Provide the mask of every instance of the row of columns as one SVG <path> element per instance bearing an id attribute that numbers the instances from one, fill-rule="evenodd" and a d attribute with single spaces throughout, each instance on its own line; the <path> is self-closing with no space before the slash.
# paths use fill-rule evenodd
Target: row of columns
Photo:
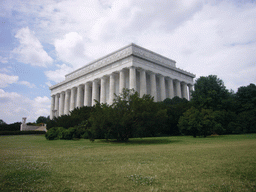
<path id="1" fill-rule="evenodd" d="M 92 106 L 96 104 L 95 99 L 101 103 L 107 103 L 112 104 L 114 98 L 115 90 L 117 83 L 119 83 L 119 93 L 125 88 L 133 89 L 138 92 L 137 88 L 139 87 L 140 98 L 145 94 L 151 94 L 154 98 L 155 101 L 162 101 L 168 97 L 171 98 L 175 96 L 182 98 L 190 99 L 190 94 L 192 89 L 192 85 L 187 85 L 186 83 L 171 79 L 172 78 L 167 77 L 140 69 L 136 69 L 135 67 L 130 67 L 128 71 L 128 81 L 129 85 L 126 85 L 126 75 L 127 69 L 122 69 L 119 73 L 119 82 L 117 82 L 115 76 L 117 75 L 113 73 L 108 76 L 105 76 L 99 79 L 96 79 L 91 82 L 88 82 L 54 95 L 52 95 L 51 104 L 51 113 L 50 115 L 51 119 L 55 116 L 60 116 L 66 114 L 73 110 L 77 107 L 88 106 Z M 137 70 L 138 70 L 139 74 L 139 85 L 137 86 Z M 157 76 L 159 80 L 159 88 L 157 88 Z M 149 76 L 149 82 L 147 82 L 147 73 Z M 110 87 L 106 87 L 108 81 Z M 108 101 L 107 98 L 107 88 L 108 90 Z M 156 91 L 160 89 L 160 94 Z M 187 90 L 189 86 L 189 95 Z M 166 94 L 168 91 L 168 96 Z"/>

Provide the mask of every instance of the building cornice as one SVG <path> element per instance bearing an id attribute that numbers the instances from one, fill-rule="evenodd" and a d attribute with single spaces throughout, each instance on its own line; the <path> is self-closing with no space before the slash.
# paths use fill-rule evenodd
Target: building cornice
<path id="1" fill-rule="evenodd" d="M 178 68 L 176 68 L 176 63 L 175 61 L 156 53 L 139 46 L 133 43 L 130 44 L 118 50 L 98 59 L 70 73 L 65 76 L 65 80 L 57 84 L 50 87 L 49 89 L 51 90 L 66 83 L 70 81 L 78 78 L 92 72 L 104 67 L 105 67 L 112 64 L 110 63 L 113 63 L 128 57 L 131 56 L 135 56 L 154 63 L 161 66 L 166 67 L 173 70 L 193 78 L 196 76 L 193 74 Z"/>

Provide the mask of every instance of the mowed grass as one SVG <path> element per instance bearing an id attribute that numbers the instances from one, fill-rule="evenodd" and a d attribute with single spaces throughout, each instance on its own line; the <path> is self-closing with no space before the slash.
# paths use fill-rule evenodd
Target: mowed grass
<path id="1" fill-rule="evenodd" d="M 232 135 L 218 136 L 203 138 L 196 138 L 184 136 L 174 137 L 166 137 L 135 139 L 131 139 L 128 143 L 108 142 L 104 140 L 97 140 L 93 142 L 83 139 L 75 141 L 56 140 L 52 141 L 47 141 L 43 135 L 35 136 L 31 135 L 21 136 L 0 136 L 0 191 L 256 191 L 256 134 L 249 134 L 245 135 Z"/>

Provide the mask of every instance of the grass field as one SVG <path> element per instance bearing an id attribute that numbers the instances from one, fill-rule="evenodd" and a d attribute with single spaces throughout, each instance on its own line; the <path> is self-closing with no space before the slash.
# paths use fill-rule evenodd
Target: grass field
<path id="1" fill-rule="evenodd" d="M 31 135 L 13 136 L 0 136 L 0 191 L 256 191 L 256 134 L 250 134 L 246 135 L 231 135 L 202 138 L 182 137 L 164 137 L 154 138 L 132 139 L 127 143 L 108 142 L 104 140 L 97 140 L 92 143 L 88 140 L 67 141 L 61 140 L 47 141 L 43 135 L 35 136 Z"/>

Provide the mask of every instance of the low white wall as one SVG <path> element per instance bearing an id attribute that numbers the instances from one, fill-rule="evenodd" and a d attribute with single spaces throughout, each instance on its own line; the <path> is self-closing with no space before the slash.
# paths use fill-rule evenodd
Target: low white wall
<path id="1" fill-rule="evenodd" d="M 21 124 L 20 132 L 21 131 L 34 131 L 40 128 L 40 131 L 44 129 L 45 132 L 46 130 L 46 126 L 37 126 L 25 125 Z"/>

